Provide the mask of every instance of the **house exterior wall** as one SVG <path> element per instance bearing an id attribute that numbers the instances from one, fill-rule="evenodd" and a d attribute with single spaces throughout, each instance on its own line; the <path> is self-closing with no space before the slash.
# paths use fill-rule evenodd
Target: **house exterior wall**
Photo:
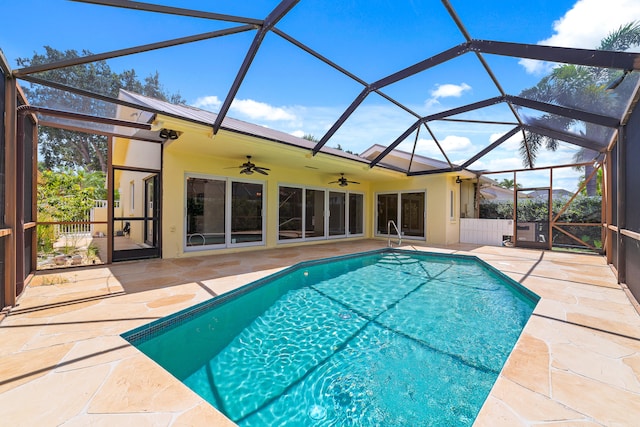
<path id="1" fill-rule="evenodd" d="M 361 183 L 343 188 L 327 184 L 329 180 L 327 172 L 312 170 L 307 171 L 297 167 L 273 167 L 267 176 L 254 174 L 249 177 L 239 174 L 237 158 L 223 158 L 215 156 L 208 156 L 182 149 L 179 144 L 170 144 L 165 150 L 163 156 L 163 258 L 169 258 L 233 252 L 256 248 L 233 247 L 205 250 L 186 250 L 185 245 L 186 227 L 185 184 L 187 175 L 193 175 L 224 179 L 228 177 L 236 179 L 246 179 L 263 183 L 266 194 L 264 210 L 266 237 L 262 247 L 267 248 L 290 245 L 316 244 L 324 240 L 285 242 L 278 242 L 279 194 L 279 186 L 303 186 L 307 188 L 341 191 L 349 190 L 364 195 L 364 235 L 355 238 L 387 237 L 375 234 L 377 194 L 388 192 L 426 192 L 426 238 L 414 240 L 436 244 L 447 244 L 459 242 L 459 185 L 455 183 L 455 176 L 431 175 L 408 177 L 401 175 L 394 179 L 369 182 L 359 179 Z M 292 154 L 282 147 L 283 156 L 292 155 L 292 166 L 300 153 Z M 450 212 L 450 194 L 453 190 L 454 210 L 453 217 Z M 233 144 L 232 140 L 224 143 Z"/>
<path id="2" fill-rule="evenodd" d="M 244 248 L 240 247 L 194 251 L 185 250 L 186 221 L 185 184 L 187 175 L 194 175 L 225 179 L 229 178 L 263 183 L 266 195 L 263 213 L 265 220 L 265 241 L 262 247 L 269 248 L 288 245 L 304 245 L 310 242 L 278 242 L 279 194 L 279 186 L 302 186 L 309 188 L 337 191 L 345 190 L 328 184 L 327 174 L 311 170 L 307 171 L 297 168 L 273 167 L 267 176 L 254 174 L 249 177 L 240 174 L 238 167 L 239 159 L 235 158 L 231 159 L 209 156 L 181 150 L 177 144 L 167 148 L 164 153 L 163 166 L 163 257 L 167 258 L 240 251 L 257 247 Z M 369 214 L 373 209 L 369 183 L 363 182 L 359 185 L 348 186 L 348 191 L 364 194 L 365 212 L 364 237 L 371 236 L 372 220 Z M 318 239 L 311 242 L 318 243 Z"/>
<path id="3" fill-rule="evenodd" d="M 381 193 L 400 192 L 426 192 L 426 224 L 425 239 L 415 239 L 420 241 L 435 244 L 444 244 L 457 243 L 459 236 L 459 227 L 458 223 L 459 213 L 459 194 L 455 178 L 441 174 L 436 175 L 426 175 L 411 177 L 405 177 L 372 184 L 370 197 L 366 198 L 371 201 L 372 206 L 368 212 L 371 217 L 367 222 L 372 224 L 372 232 L 376 211 L 376 196 Z M 450 219 L 450 191 L 454 191 L 454 218 Z"/>
<path id="4" fill-rule="evenodd" d="M 364 221 L 362 235 L 336 237 L 345 240 L 363 238 L 387 238 L 386 233 L 377 233 L 377 196 L 384 193 L 424 193 L 424 237 L 406 235 L 402 241 L 445 245 L 459 242 L 460 232 L 461 184 L 456 183 L 456 174 L 439 174 L 408 177 L 404 174 L 376 167 L 370 172 L 365 164 L 359 165 L 352 160 L 326 155 L 322 168 L 306 168 L 300 166 L 311 158 L 308 150 L 247 135 L 221 130 L 214 136 L 210 127 L 187 122 L 172 118 L 157 116 L 156 121 L 164 127 L 178 131 L 181 137 L 164 144 L 161 156 L 153 153 L 160 145 L 138 141 L 118 140 L 113 149 L 114 168 L 122 165 L 147 169 L 162 169 L 162 183 L 161 243 L 163 258 L 185 257 L 287 246 L 296 246 L 321 243 L 334 237 L 279 240 L 280 186 L 287 186 L 307 189 L 361 194 L 363 198 Z M 192 244 L 187 246 L 187 177 L 202 178 L 206 180 L 232 180 L 263 184 L 264 195 L 262 212 L 264 241 L 241 245 L 231 238 L 231 244 L 219 245 L 215 248 L 199 248 Z M 119 171 L 115 186 L 120 192 L 120 206 L 124 217 L 131 215 L 138 217 L 143 215 L 142 203 L 133 210 L 128 205 L 132 199 L 129 192 L 133 187 L 138 192 L 145 191 L 139 172 L 130 178 L 128 171 Z M 255 173 L 249 176 L 241 174 L 239 167 L 248 153 L 253 155 L 252 162 L 271 169 L 268 176 Z M 329 183 L 337 178 L 338 174 L 348 168 L 360 171 L 356 180 L 361 183 L 342 187 Z M 144 241 L 143 231 L 135 228 L 143 223 L 132 221 L 130 238 L 136 241 Z M 276 152 L 280 164 L 276 166 L 264 161 L 264 157 L 274 157 Z M 207 224 L 208 228 L 220 230 L 219 226 Z M 118 231 L 124 224 L 115 224 L 114 231 Z M 134 200 L 144 200 L 140 193 Z M 132 188 L 129 181 L 137 179 Z M 162 158 L 161 166 L 155 159 Z M 316 211 L 314 216 L 316 220 L 320 213 Z"/>

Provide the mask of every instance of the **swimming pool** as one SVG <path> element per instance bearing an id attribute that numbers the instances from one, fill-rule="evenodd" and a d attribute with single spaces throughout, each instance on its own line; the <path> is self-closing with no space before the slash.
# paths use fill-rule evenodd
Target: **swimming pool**
<path id="1" fill-rule="evenodd" d="M 302 263 L 226 294 L 124 334 L 125 338 L 239 425 L 386 425 L 471 425 L 538 300 L 537 296 L 476 258 L 386 249 L 341 258 Z"/>

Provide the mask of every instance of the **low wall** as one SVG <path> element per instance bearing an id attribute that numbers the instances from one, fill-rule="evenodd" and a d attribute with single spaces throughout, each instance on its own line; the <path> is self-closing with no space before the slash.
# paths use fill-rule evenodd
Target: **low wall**
<path id="1" fill-rule="evenodd" d="M 488 219 L 460 218 L 460 243 L 466 243 L 499 246 L 503 245 L 503 236 L 513 236 L 513 220 L 501 219 Z"/>

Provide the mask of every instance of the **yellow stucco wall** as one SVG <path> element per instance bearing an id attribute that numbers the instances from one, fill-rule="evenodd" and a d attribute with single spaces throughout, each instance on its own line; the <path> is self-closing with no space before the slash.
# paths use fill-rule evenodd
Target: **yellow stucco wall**
<path id="1" fill-rule="evenodd" d="M 219 177 L 245 178 L 232 169 L 232 173 L 227 169 L 237 166 L 237 160 L 222 159 L 167 149 L 164 154 L 163 190 L 163 256 L 167 258 L 213 253 L 241 251 L 248 248 L 234 248 L 192 252 L 184 250 L 185 220 L 186 215 L 185 198 L 185 176 L 190 173 Z M 384 183 L 370 183 L 362 182 L 357 186 L 351 186 L 348 190 L 364 194 L 365 208 L 364 237 L 375 237 L 374 225 L 376 210 L 376 197 L 377 193 L 405 191 L 419 192 L 426 191 L 426 238 L 418 241 L 440 244 L 456 243 L 459 239 L 458 218 L 459 201 L 457 191 L 454 197 L 456 207 L 455 220 L 449 218 L 449 191 L 458 189 L 454 178 L 433 175 L 421 177 L 397 179 Z M 326 180 L 313 171 L 305 172 L 298 169 L 277 167 L 272 169 L 268 177 L 252 175 L 249 179 L 265 183 L 266 199 L 266 247 L 277 247 L 278 211 L 279 202 L 278 189 L 281 185 L 303 186 L 340 191 L 342 189 L 328 186 Z M 285 245 L 301 245 L 309 242 L 296 242 Z"/>
<path id="2" fill-rule="evenodd" d="M 425 242 L 433 244 L 447 244 L 459 242 L 459 229 L 458 225 L 459 209 L 459 191 L 455 182 L 455 176 L 439 175 L 425 175 L 392 180 L 372 186 L 372 202 L 378 193 L 399 192 L 419 192 L 426 191 L 426 237 Z M 454 191 L 454 220 L 450 220 L 450 191 Z"/>
<path id="3" fill-rule="evenodd" d="M 279 196 L 278 186 L 301 186 L 339 191 L 345 190 L 329 186 L 324 175 L 320 175 L 312 171 L 306 171 L 294 168 L 273 167 L 268 176 L 254 174 L 249 177 L 238 174 L 238 159 L 223 159 L 212 156 L 205 156 L 193 153 L 189 153 L 169 147 L 164 154 L 163 183 L 163 257 L 168 258 L 213 253 L 243 251 L 248 248 L 236 248 L 184 252 L 185 219 L 186 215 L 185 196 L 185 178 L 187 174 L 196 174 L 224 178 L 228 177 L 264 183 L 266 195 L 265 218 L 266 241 L 265 248 L 278 246 L 277 241 Z M 370 184 L 362 182 L 356 189 L 353 185 L 347 189 L 352 192 L 364 194 L 365 203 L 365 236 L 371 236 L 372 224 L 371 215 L 367 214 L 373 210 L 370 192 Z M 281 243 L 279 246 L 305 244 L 297 241 L 296 243 Z"/>
<path id="4" fill-rule="evenodd" d="M 192 123 L 188 128 L 180 128 L 180 122 L 168 124 L 164 117 L 165 125 L 182 132 L 179 139 L 166 145 L 163 152 L 162 195 L 163 204 L 162 251 L 164 258 L 170 258 L 255 250 L 257 246 L 195 251 L 185 249 L 186 219 L 185 192 L 186 175 L 191 174 L 219 178 L 227 177 L 264 183 L 266 195 L 264 212 L 266 237 L 263 247 L 268 248 L 279 246 L 315 244 L 332 240 L 318 240 L 277 244 L 278 232 L 279 186 L 287 185 L 338 191 L 350 191 L 363 194 L 365 207 L 364 238 L 385 237 L 375 235 L 376 205 L 376 194 L 390 192 L 426 192 L 426 237 L 417 241 L 433 244 L 448 244 L 459 242 L 459 184 L 454 183 L 456 176 L 443 174 L 408 177 L 401 173 L 386 171 L 372 171 L 370 180 L 358 177 L 359 185 L 351 185 L 345 188 L 328 184 L 328 170 L 301 168 L 301 161 L 309 159 L 310 151 L 248 136 L 222 132 L 213 137 L 209 127 L 194 131 Z M 263 153 L 274 154 L 287 161 L 276 166 L 254 157 L 255 162 L 271 169 L 268 176 L 256 174 L 249 176 L 239 174 L 238 166 L 243 160 L 239 152 L 252 153 L 259 148 Z M 332 157 L 332 171 L 340 171 L 346 161 L 353 167 L 352 161 Z M 453 220 L 450 216 L 450 191 L 454 191 L 455 208 Z M 360 170 L 367 170 L 367 165 L 359 165 Z"/>

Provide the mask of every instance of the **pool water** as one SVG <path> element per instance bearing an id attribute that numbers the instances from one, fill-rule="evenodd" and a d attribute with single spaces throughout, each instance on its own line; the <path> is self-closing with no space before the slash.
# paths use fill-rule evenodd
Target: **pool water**
<path id="1" fill-rule="evenodd" d="M 414 426 L 471 425 L 533 310 L 539 297 L 474 257 L 444 256 L 409 251 L 384 250 L 328 261 L 304 263 L 220 297 L 123 335 L 140 349 L 240 426 L 350 426 Z"/>

